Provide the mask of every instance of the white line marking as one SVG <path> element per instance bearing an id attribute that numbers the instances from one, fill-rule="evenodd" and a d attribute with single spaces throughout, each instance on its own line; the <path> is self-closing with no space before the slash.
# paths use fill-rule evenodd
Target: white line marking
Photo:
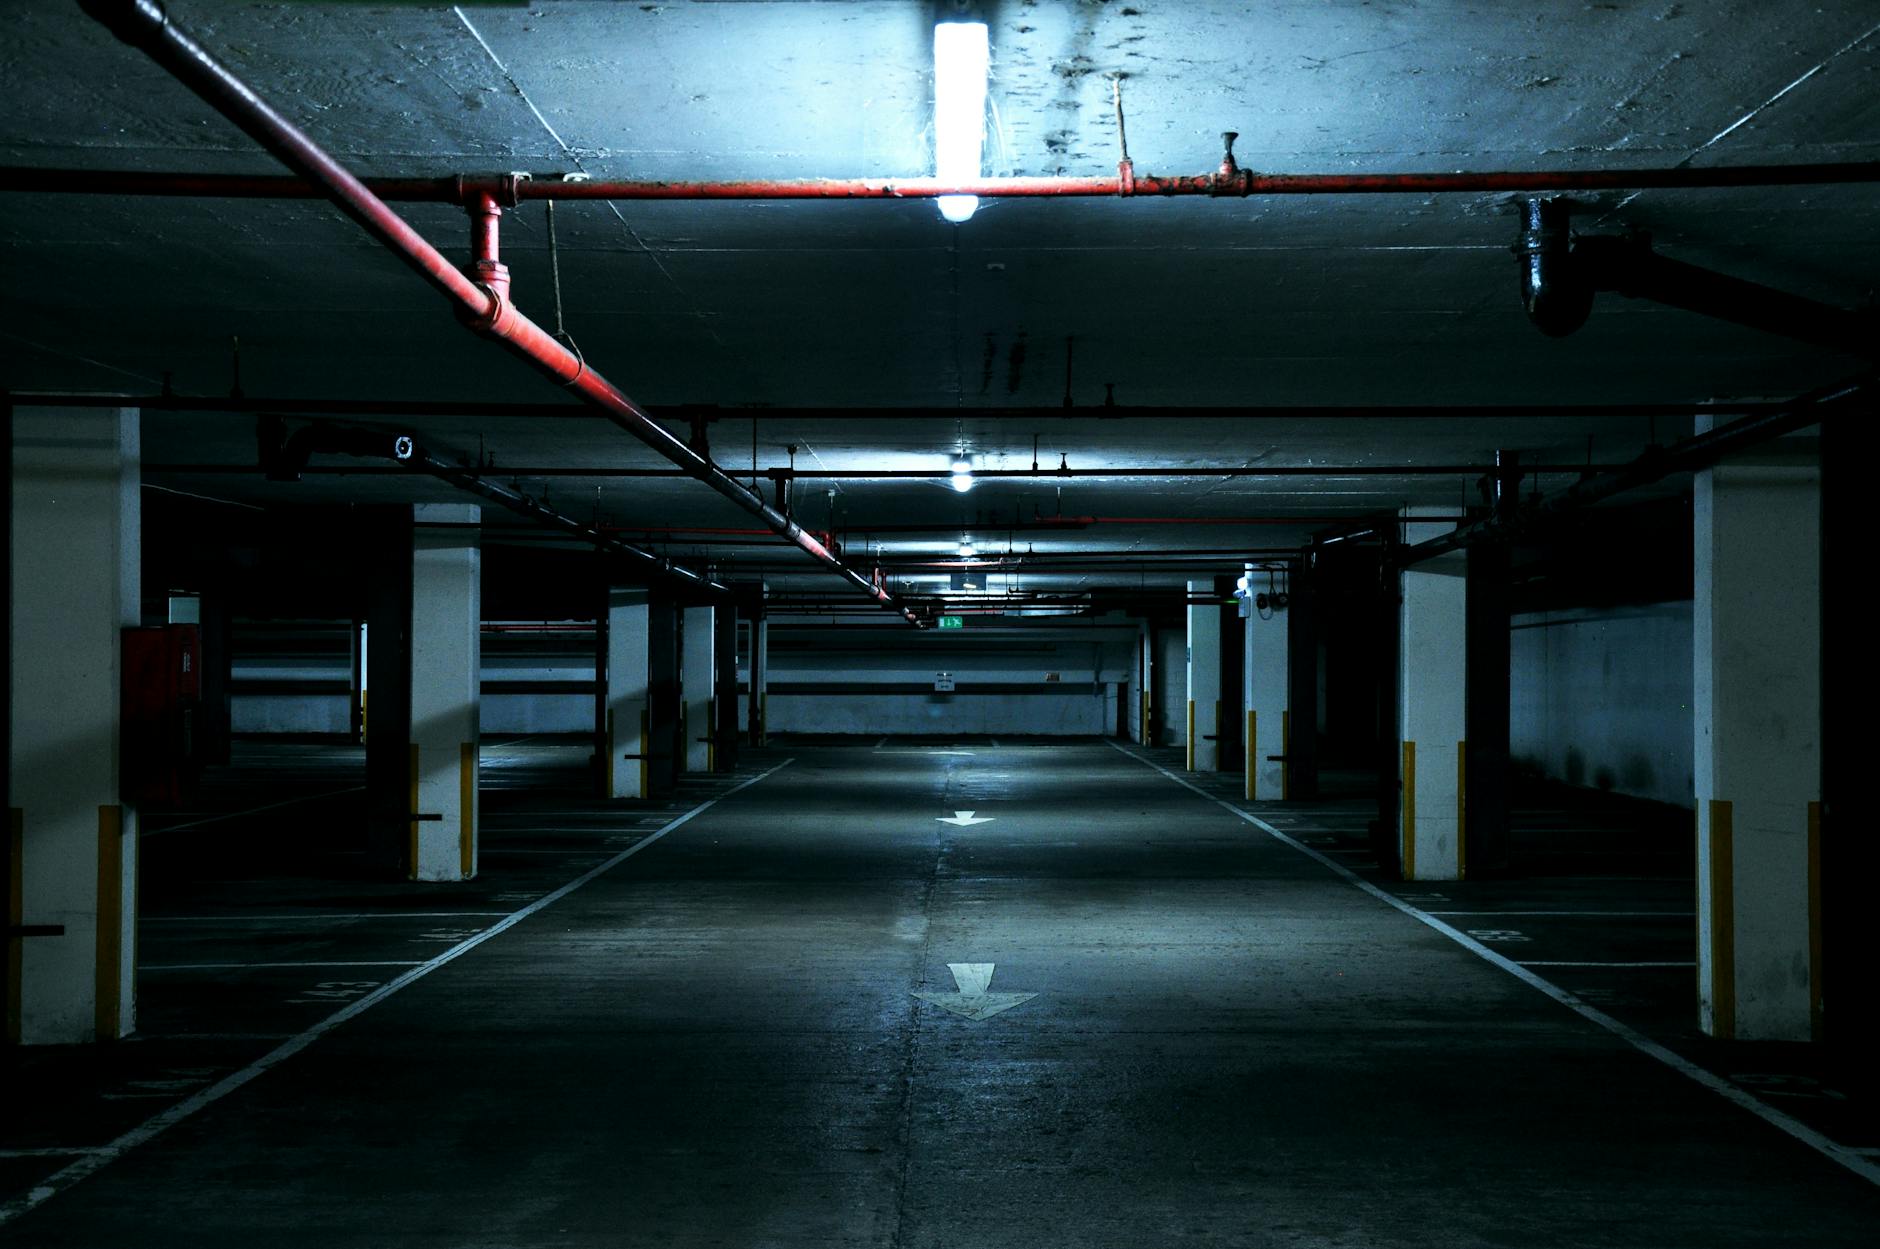
<path id="1" fill-rule="evenodd" d="M 242 962 L 140 965 L 138 971 L 153 972 L 266 968 L 361 967 L 389 967 L 394 966 L 409 967 L 422 965 L 418 960 L 368 961 Z"/>
<path id="2" fill-rule="evenodd" d="M 679 816 L 658 831 L 496 923 L 331 1014 L 244 1067 L 138 1125 L 93 1153 L 64 1167 L 21 1196 L 0 1206 L 0 1226 L 11 1221 L 99 1170 L 112 1161 L 233 1092 L 303 1050 L 319 1038 L 410 985 L 587 884 L 728 797 L 790 765 L 794 759 L 786 759 L 775 766 L 729 788 Z"/>
<path id="3" fill-rule="evenodd" d="M 1437 916 L 1529 916 L 1552 917 L 1640 917 L 1663 918 L 1694 918 L 1694 912 L 1684 911 L 1587 911 L 1565 910 L 1431 910 L 1425 913 Z"/>
<path id="4" fill-rule="evenodd" d="M 93 1147 L 0 1149 L 0 1159 L 14 1159 L 52 1157 L 66 1157 L 88 1155 L 101 1152 L 108 1147 L 102 1146 Z"/>
<path id="5" fill-rule="evenodd" d="M 260 922 L 346 922 L 364 919 L 429 919 L 451 917 L 488 917 L 499 918 L 510 913 L 503 911 L 420 911 L 416 912 L 379 912 L 243 915 L 141 916 L 141 922 L 156 923 L 205 924 Z"/>
<path id="6" fill-rule="evenodd" d="M 287 800 L 240 811 L 215 815 L 181 824 L 151 829 L 140 829 L 140 835 L 146 837 L 197 828 L 207 825 L 291 806 L 364 791 L 367 787 L 362 785 Z"/>
<path id="7" fill-rule="evenodd" d="M 1435 930 L 1491 964 L 1512 975 L 1639 1050 L 1759 1118 L 1873 1184 L 1880 1185 L 1880 1166 L 1681 1056 L 1625 1024 L 1588 1005 L 1578 997 L 1432 916 L 1362 879 L 1347 868 L 1225 800 L 1216 798 L 1163 766 L 1110 742 L 1116 751 L 1151 768 L 1317 862 L 1367 894 Z"/>
<path id="8" fill-rule="evenodd" d="M 1694 960 L 1674 961 L 1581 961 L 1559 960 L 1519 960 L 1522 967 L 1606 968 L 1690 968 L 1696 965 Z"/>

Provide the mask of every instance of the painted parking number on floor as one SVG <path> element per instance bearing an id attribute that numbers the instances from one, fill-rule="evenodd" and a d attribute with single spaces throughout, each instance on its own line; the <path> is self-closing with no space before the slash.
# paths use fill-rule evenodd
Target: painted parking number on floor
<path id="1" fill-rule="evenodd" d="M 379 981 L 327 981 L 318 983 L 311 989 L 303 991 L 301 996 L 287 999 L 289 1004 L 323 1003 L 352 1000 L 379 986 Z"/>

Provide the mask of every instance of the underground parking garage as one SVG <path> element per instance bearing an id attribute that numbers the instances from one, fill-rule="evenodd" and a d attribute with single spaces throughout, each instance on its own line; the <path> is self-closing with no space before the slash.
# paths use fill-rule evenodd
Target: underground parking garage
<path id="1" fill-rule="evenodd" d="M 1880 30 L 1867 3 L 1424 6 L 914 0 L 477 4 L 93 0 L 0 5 L 6 515 L 8 899 L 0 1245 L 658 1245 L 1847 1246 L 1880 1238 L 1880 1096 L 1865 885 L 1880 865 L 1847 789 L 1866 667 L 1850 644 L 1849 462 L 1873 411 Z"/>

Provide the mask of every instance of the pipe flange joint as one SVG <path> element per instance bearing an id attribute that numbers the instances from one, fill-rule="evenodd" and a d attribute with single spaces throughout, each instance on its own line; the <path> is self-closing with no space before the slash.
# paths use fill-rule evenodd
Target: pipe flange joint
<path id="1" fill-rule="evenodd" d="M 479 281 L 476 285 L 488 300 L 488 307 L 481 314 L 464 311 L 459 315 L 466 326 L 478 334 L 501 339 L 507 338 L 519 315 L 507 296 L 488 283 Z"/>

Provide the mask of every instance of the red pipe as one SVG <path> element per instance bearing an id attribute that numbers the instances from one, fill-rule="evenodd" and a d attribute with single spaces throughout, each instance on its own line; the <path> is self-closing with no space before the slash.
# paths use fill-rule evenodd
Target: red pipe
<path id="1" fill-rule="evenodd" d="M 472 329 L 494 338 L 598 408 L 614 422 L 693 476 L 739 505 L 877 602 L 919 626 L 919 617 L 873 581 L 840 562 L 826 546 L 680 441 L 610 382 L 516 309 L 501 290 L 473 282 L 351 173 L 267 103 L 189 34 L 170 21 L 158 0 L 80 0 L 83 8 L 125 42 L 143 51 L 323 193 L 454 303 L 460 316 Z M 497 189 L 491 187 L 471 204 L 480 263 L 496 265 Z"/>
<path id="2" fill-rule="evenodd" d="M 656 200 L 927 199 L 958 194 L 988 198 L 1120 197 L 1127 198 L 1193 196 L 1226 197 L 1355 194 L 1578 192 L 1619 189 L 1676 189 L 1867 183 L 1880 182 L 1880 162 L 1825 162 L 1704 167 L 1419 173 L 1260 173 L 1243 169 L 1228 177 L 1218 172 L 1192 176 L 1007 177 L 946 184 L 932 177 L 702 181 L 563 181 L 559 175 L 518 179 L 464 176 L 372 179 L 362 184 L 383 201 L 468 204 L 484 193 L 510 205 L 526 200 Z M 0 191 L 231 198 L 319 198 L 327 194 L 323 186 L 294 177 L 0 167 Z"/>

